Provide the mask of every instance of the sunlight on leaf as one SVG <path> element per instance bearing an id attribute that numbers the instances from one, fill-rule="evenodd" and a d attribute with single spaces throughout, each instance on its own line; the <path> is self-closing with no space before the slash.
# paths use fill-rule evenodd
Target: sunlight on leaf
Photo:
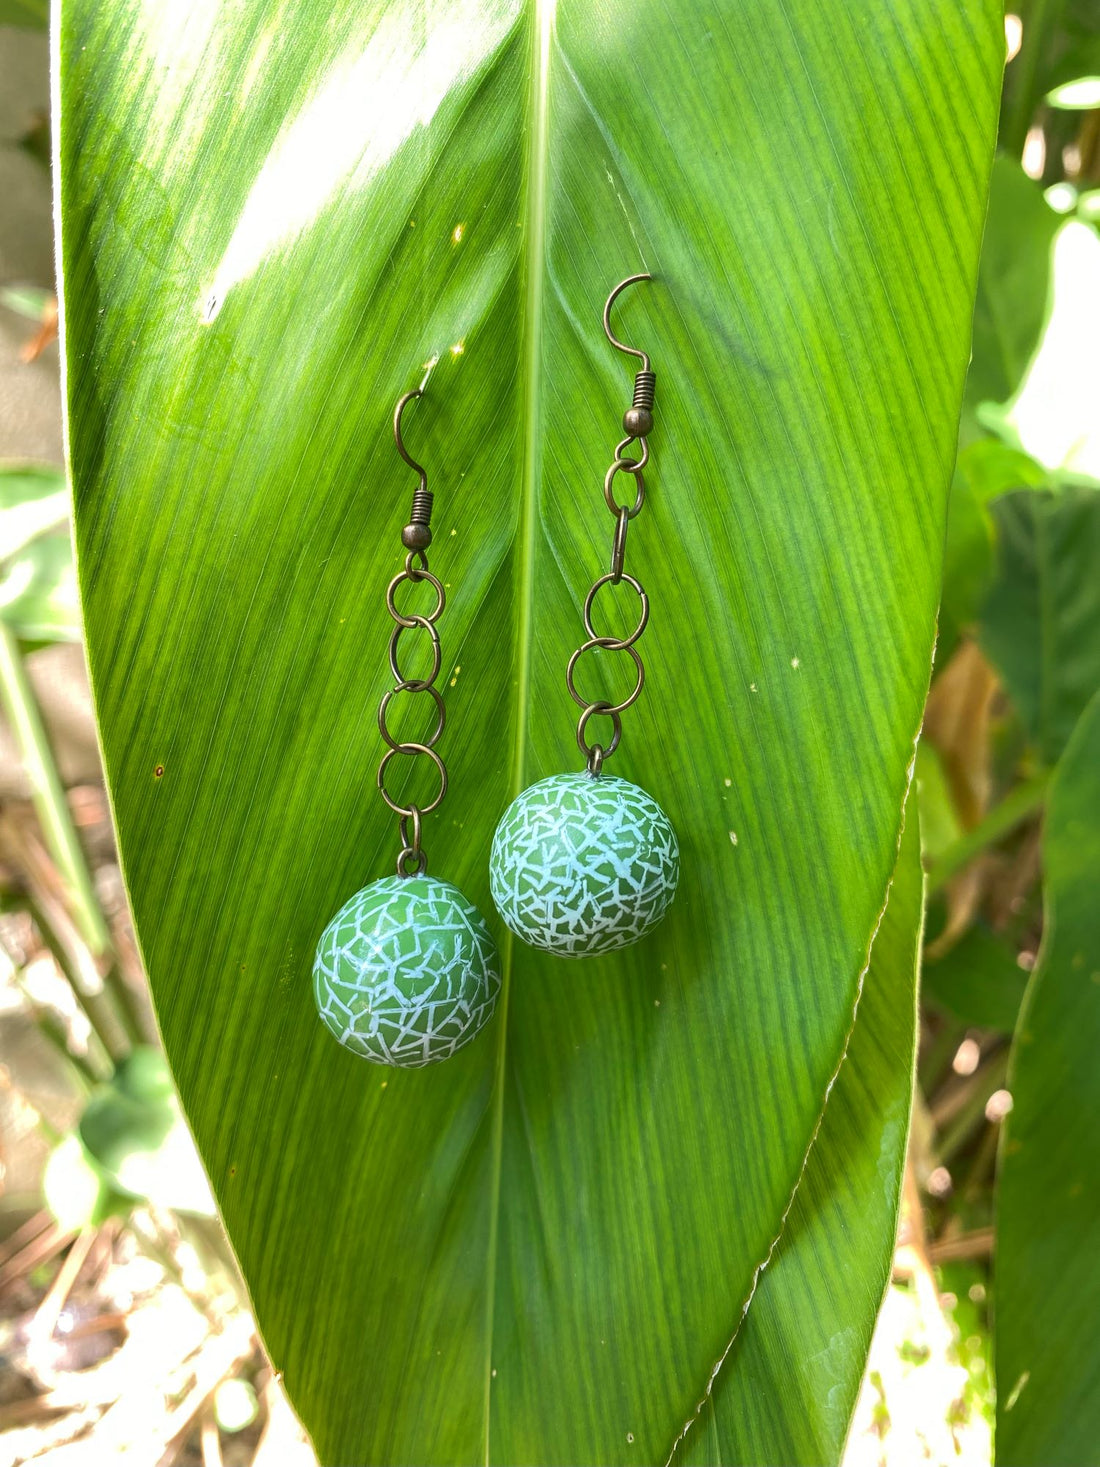
<path id="1" fill-rule="evenodd" d="M 272 251 L 294 239 L 314 221 L 339 188 L 353 193 L 369 186 L 408 139 L 427 126 L 450 95 L 489 61 L 516 22 L 518 11 L 512 0 L 487 6 L 484 0 L 459 0 L 427 26 L 422 6 L 414 0 L 406 0 L 386 8 L 365 47 L 358 40 L 328 67 L 295 117 L 289 120 L 260 169 L 203 302 L 203 320 L 210 323 L 220 311 L 230 288 L 251 276 Z"/>

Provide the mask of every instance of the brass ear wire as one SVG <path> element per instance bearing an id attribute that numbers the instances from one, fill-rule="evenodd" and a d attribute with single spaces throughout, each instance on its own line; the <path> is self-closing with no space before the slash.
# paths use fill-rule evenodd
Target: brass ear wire
<path id="1" fill-rule="evenodd" d="M 400 456 L 419 476 L 419 486 L 414 490 L 409 523 L 402 530 L 402 543 L 412 556 L 419 552 L 422 567 L 426 569 L 426 561 L 422 554 L 432 542 L 430 523 L 434 495 L 427 487 L 427 473 L 424 467 L 411 457 L 404 445 L 401 428 L 402 415 L 407 404 L 423 395 L 423 389 L 419 387 L 404 394 L 397 402 L 394 413 L 393 428 L 395 443 Z"/>
<path id="2" fill-rule="evenodd" d="M 611 327 L 611 308 L 618 296 L 629 286 L 637 282 L 652 280 L 652 274 L 643 272 L 624 279 L 612 291 L 606 301 L 603 316 L 603 324 L 608 341 L 621 352 L 639 359 L 642 365 L 635 378 L 632 406 L 623 414 L 623 427 L 628 436 L 627 442 L 637 439 L 641 441 L 643 450 L 642 464 L 648 461 L 648 448 L 645 441 L 653 426 L 653 409 L 655 397 L 655 377 L 648 352 L 624 343 L 615 336 Z M 624 445 L 620 445 L 619 458 Z"/>
<path id="3" fill-rule="evenodd" d="M 422 388 L 418 387 L 407 392 L 399 399 L 395 407 L 393 422 L 394 439 L 399 455 L 420 477 L 420 488 L 427 488 L 427 474 L 425 468 L 411 457 L 405 447 L 402 436 L 401 425 L 404 410 L 410 401 L 420 398 L 423 394 Z"/>
<path id="4" fill-rule="evenodd" d="M 642 362 L 642 372 L 650 372 L 650 359 L 647 353 L 640 349 L 629 346 L 617 339 L 611 328 L 610 316 L 612 305 L 620 294 L 629 286 L 637 282 L 652 280 L 652 275 L 646 271 L 631 276 L 623 280 L 612 290 L 607 299 L 603 315 L 604 330 L 610 343 L 624 353 L 639 358 Z"/>

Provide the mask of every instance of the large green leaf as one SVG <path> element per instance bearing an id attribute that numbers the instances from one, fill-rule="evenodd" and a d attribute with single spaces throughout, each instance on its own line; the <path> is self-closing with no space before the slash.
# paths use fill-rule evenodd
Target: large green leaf
<path id="1" fill-rule="evenodd" d="M 1100 1274 L 1095 1261 L 1096 1221 L 1100 1208 L 1100 1066 L 1100 932 L 1095 915 L 1100 870 L 1100 694 L 1093 699 L 1069 742 L 1052 786 L 1044 833 L 1045 923 L 1040 957 L 1028 986 L 1015 1035 L 1008 1083 L 1015 1102 L 1003 1135 L 997 1206 L 996 1285 L 997 1462 L 1003 1467 L 1085 1467 L 1100 1462 L 1100 1346 L 1095 1325 L 1100 1308 Z"/>
<path id="2" fill-rule="evenodd" d="M 748 1314 L 731 1347 L 702 1414 L 675 1460 L 696 1467 L 727 1467 L 736 1463 L 820 1464 L 840 1459 L 862 1378 L 875 1316 L 891 1276 L 902 1174 L 909 1129 L 916 1030 L 916 983 L 921 921 L 922 876 L 916 802 L 912 800 L 886 911 L 875 939 L 852 1040 L 832 1091 L 775 1254 L 761 1275 Z"/>
<path id="3" fill-rule="evenodd" d="M 1003 40 L 992 0 L 681 5 L 354 4 L 278 6 L 70 0 L 61 6 L 59 147 L 70 448 L 90 660 L 128 887 L 171 1064 L 275 1362 L 326 1460 L 654 1461 L 667 1457 L 723 1356 L 787 1209 L 849 1032 L 858 984 L 887 892 L 931 656 L 948 478 L 965 363 Z M 637 950 L 573 967 L 505 943 L 502 1009 L 485 1038 L 436 1070 L 385 1074 L 339 1050 L 315 1020 L 308 976 L 315 938 L 341 900 L 392 865 L 396 833 L 371 785 L 379 751 L 372 710 L 386 684 L 384 586 L 396 567 L 410 481 L 388 439 L 393 400 L 440 359 L 406 432 L 438 488 L 434 564 L 447 583 L 449 802 L 427 832 L 432 864 L 488 910 L 486 859 L 494 820 L 533 777 L 578 764 L 562 670 L 579 637 L 579 598 L 606 563 L 611 523 L 599 496 L 630 379 L 598 328 L 608 287 L 646 263 L 660 278 L 623 299 L 618 326 L 652 351 L 660 385 L 647 508 L 630 530 L 629 564 L 650 590 L 649 679 L 614 767 L 652 788 L 678 825 L 684 858 L 681 896 L 662 930 Z"/>

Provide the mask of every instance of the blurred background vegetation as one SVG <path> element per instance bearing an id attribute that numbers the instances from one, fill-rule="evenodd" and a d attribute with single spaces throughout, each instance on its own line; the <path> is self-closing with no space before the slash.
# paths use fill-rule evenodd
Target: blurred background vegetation
<path id="1" fill-rule="evenodd" d="M 0 0 L 0 564 L 0 1177 L 0 1461 L 92 1462 L 131 1448 L 146 1461 L 309 1463 L 311 1454 L 269 1374 L 156 1040 L 117 865 L 83 666 L 62 457 L 49 181 L 48 57 L 39 0 Z M 848 1448 L 848 1463 L 991 1462 L 995 1411 L 991 1322 L 996 1287 L 992 1263 L 1000 1134 L 1011 1110 L 1010 1045 L 1045 925 L 1043 818 L 1052 776 L 1100 680 L 1100 372 L 1100 8 L 1090 0 L 1037 3 L 1006 19 L 1008 71 L 974 320 L 974 345 L 951 495 L 940 633 L 926 722 L 916 767 L 928 896 L 917 1100 L 897 1258 Z"/>

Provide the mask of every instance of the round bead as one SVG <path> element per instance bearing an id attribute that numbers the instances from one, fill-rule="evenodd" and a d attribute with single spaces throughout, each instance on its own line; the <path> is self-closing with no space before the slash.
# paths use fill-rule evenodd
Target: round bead
<path id="1" fill-rule="evenodd" d="M 650 409 L 642 407 L 630 407 L 623 415 L 623 427 L 626 432 L 633 437 L 640 438 L 647 437 L 653 430 L 653 416 Z"/>
<path id="2" fill-rule="evenodd" d="M 377 880 L 355 894 L 332 919 L 318 943 L 313 971 L 315 1001 L 322 1019 L 343 1046 L 373 1062 L 404 1067 L 419 1067 L 446 1059 L 471 1040 L 493 1015 L 501 983 L 497 948 L 479 911 L 452 884 L 426 876 L 394 877 Z"/>
<path id="3" fill-rule="evenodd" d="M 513 932 L 531 945 L 564 956 L 583 956 L 606 952 L 633 944 L 660 921 L 673 898 L 680 873 L 677 837 L 665 813 L 647 792 L 622 778 L 584 774 L 553 775 L 522 792 L 503 815 L 495 832 L 490 861 L 490 888 L 500 915 Z"/>
<path id="4" fill-rule="evenodd" d="M 425 550 L 432 542 L 432 531 L 428 525 L 420 522 L 413 522 L 404 527 L 401 534 L 402 542 L 406 549 L 413 550 Z"/>

